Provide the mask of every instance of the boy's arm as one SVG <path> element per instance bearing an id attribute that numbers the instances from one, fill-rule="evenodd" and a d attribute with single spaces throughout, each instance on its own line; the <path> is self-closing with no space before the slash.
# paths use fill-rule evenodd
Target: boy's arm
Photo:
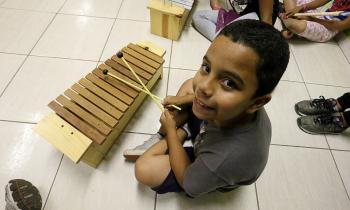
<path id="1" fill-rule="evenodd" d="M 350 16 L 345 19 L 346 20 L 340 21 L 335 21 L 320 19 L 314 17 L 310 17 L 309 20 L 312 21 L 319 23 L 326 27 L 328 29 L 333 31 L 338 30 L 339 32 L 344 30 L 350 28 Z"/>
<path id="2" fill-rule="evenodd" d="M 273 5 L 274 1 L 272 0 L 259 0 L 259 9 L 261 20 L 262 21 L 271 25 L 272 25 L 272 19 Z"/>
<path id="3" fill-rule="evenodd" d="M 285 12 L 287 17 L 291 17 L 296 13 L 303 12 L 307 12 L 305 11 L 315 9 L 324 5 L 328 3 L 331 0 L 314 0 L 314 1 L 301 5 L 297 6 L 291 10 Z"/>
<path id="4" fill-rule="evenodd" d="M 176 129 L 176 124 L 168 110 L 165 110 L 162 115 L 160 120 L 163 126 L 165 127 L 167 134 L 166 140 L 169 151 L 169 159 L 171 168 L 175 175 L 177 182 L 181 185 L 179 186 L 183 187 L 183 183 L 184 173 L 186 169 L 191 163 L 189 159 L 187 154 L 182 145 L 182 141 L 181 140 L 177 134 Z"/>

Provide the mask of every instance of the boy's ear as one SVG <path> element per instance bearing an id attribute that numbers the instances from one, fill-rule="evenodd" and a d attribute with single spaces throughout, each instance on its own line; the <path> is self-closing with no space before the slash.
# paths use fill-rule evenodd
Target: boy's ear
<path id="1" fill-rule="evenodd" d="M 247 110 L 248 113 L 253 113 L 257 111 L 257 110 L 261 108 L 271 100 L 271 94 L 265 94 L 267 95 L 260 96 L 254 99 L 253 102 Z"/>

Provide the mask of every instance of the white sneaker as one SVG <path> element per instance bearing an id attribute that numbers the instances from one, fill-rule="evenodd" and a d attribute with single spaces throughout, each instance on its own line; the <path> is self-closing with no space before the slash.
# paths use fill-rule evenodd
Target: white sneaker
<path id="1" fill-rule="evenodd" d="M 136 148 L 126 150 L 123 152 L 123 156 L 124 156 L 126 160 L 131 161 L 136 161 L 139 156 L 140 156 L 148 149 L 163 138 L 163 137 L 161 134 L 157 133 L 155 134 L 153 134 L 148 140 L 144 141 L 144 143 L 135 147 Z"/>

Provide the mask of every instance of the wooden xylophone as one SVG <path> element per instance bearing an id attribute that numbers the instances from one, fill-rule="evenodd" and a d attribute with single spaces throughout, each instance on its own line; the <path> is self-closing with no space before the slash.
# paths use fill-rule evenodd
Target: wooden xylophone
<path id="1" fill-rule="evenodd" d="M 111 74 L 136 86 L 142 88 L 138 81 L 125 63 L 115 55 L 113 56 L 70 87 L 48 105 L 55 113 L 51 113 L 44 117 L 34 128 L 34 130 L 72 160 L 77 163 L 81 160 L 93 167 L 97 167 L 110 149 L 146 97 L 145 93 L 126 84 L 121 81 L 103 73 L 106 69 Z M 123 57 L 145 85 L 150 90 L 162 76 L 162 66 L 164 62 L 163 56 L 166 51 L 150 42 L 140 42 L 137 44 L 130 44 L 122 49 Z"/>

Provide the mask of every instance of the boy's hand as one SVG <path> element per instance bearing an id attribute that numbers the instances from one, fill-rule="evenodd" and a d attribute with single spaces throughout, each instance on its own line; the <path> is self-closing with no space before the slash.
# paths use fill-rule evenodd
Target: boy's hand
<path id="1" fill-rule="evenodd" d="M 162 103 L 165 107 L 169 105 L 181 105 L 181 101 L 179 96 L 168 96 L 164 98 L 162 102 Z"/>
<path id="2" fill-rule="evenodd" d="M 176 130 L 176 124 L 175 119 L 174 121 L 172 114 L 168 111 L 170 110 L 165 109 L 165 110 L 162 114 L 160 118 L 160 122 L 164 128 L 167 134 L 168 132 L 169 131 L 173 129 Z"/>

